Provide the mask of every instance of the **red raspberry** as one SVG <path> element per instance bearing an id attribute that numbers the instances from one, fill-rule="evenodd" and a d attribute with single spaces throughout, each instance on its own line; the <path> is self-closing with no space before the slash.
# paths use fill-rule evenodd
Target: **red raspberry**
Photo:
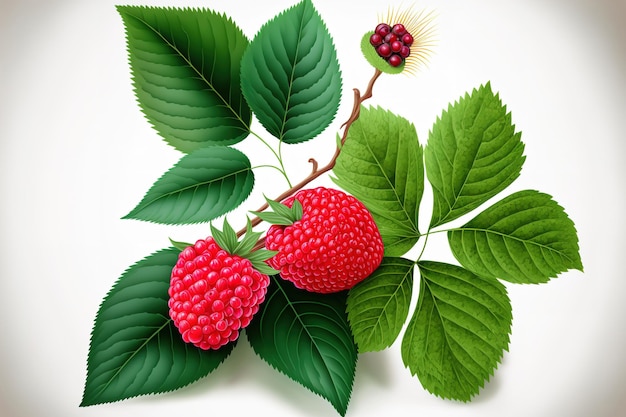
<path id="1" fill-rule="evenodd" d="M 370 275 L 381 263 L 384 249 L 379 231 L 369 211 L 359 200 L 341 191 L 321 187 L 313 189 L 302 190 L 284 201 L 284 205 L 291 207 L 295 198 L 302 204 L 302 218 L 289 225 L 272 225 L 266 233 L 265 248 L 279 252 L 267 262 L 280 272 L 281 277 L 291 281 L 299 288 L 318 293 L 329 293 L 349 289 Z"/>
<path id="2" fill-rule="evenodd" d="M 246 327 L 264 300 L 269 282 L 269 277 L 255 269 L 250 260 L 229 253 L 221 248 L 211 236 L 205 240 L 198 240 L 195 244 L 184 249 L 180 254 L 176 265 L 172 271 L 169 292 L 169 315 L 182 335 L 183 340 L 205 350 L 218 348 L 238 338 L 240 329 Z"/>

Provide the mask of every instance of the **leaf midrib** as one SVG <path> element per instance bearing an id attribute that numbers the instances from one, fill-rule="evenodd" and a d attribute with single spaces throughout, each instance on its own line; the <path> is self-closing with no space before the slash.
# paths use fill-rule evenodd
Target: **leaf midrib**
<path id="1" fill-rule="evenodd" d="M 401 212 L 404 212 L 405 216 L 409 223 L 412 228 L 412 230 L 419 234 L 419 230 L 411 217 L 407 211 L 405 206 L 402 202 L 400 198 L 394 185 L 385 171 L 381 163 L 375 154 L 368 140 L 364 140 L 368 150 L 374 159 L 377 166 L 388 184 L 394 195 L 397 203 L 399 204 L 402 209 Z M 396 146 L 396 152 L 399 152 L 399 146 Z M 361 135 L 364 139 L 367 135 Z M 396 142 L 396 145 L 399 140 L 399 138 Z"/>
<path id="2" fill-rule="evenodd" d="M 452 348 L 445 322 L 441 313 L 437 302 L 437 298 L 432 291 L 427 278 L 423 279 L 425 285 L 432 300 L 432 309 L 436 314 L 441 324 L 441 328 L 444 336 L 445 344 L 444 348 L 455 361 L 466 369 L 468 368 L 462 364 L 463 363 L 457 356 Z M 458 386 L 466 392 L 465 388 L 461 380 L 461 378 L 456 366 L 451 366 L 458 383 Z M 445 359 L 445 355 L 441 355 L 441 361 L 439 364 L 439 369 L 444 369 L 443 362 Z M 460 347 L 476 362 L 472 355 L 462 346 Z"/>
<path id="3" fill-rule="evenodd" d="M 464 231 L 477 232 L 481 232 L 486 234 L 490 233 L 501 237 L 510 239 L 514 240 L 523 244 L 528 244 L 533 245 L 546 250 L 550 252 L 555 253 L 565 258 L 570 262 L 576 265 L 576 261 L 566 254 L 556 249 L 546 245 L 512 236 L 504 233 L 488 229 L 484 229 L 472 227 L 469 228 L 463 227 L 448 230 L 452 233 L 458 231 L 462 232 Z M 507 250 L 510 256 L 512 254 Z"/>
<path id="4" fill-rule="evenodd" d="M 296 48 L 292 63 L 291 64 L 291 73 L 289 77 L 287 96 L 287 98 L 284 109 L 284 113 L 279 136 L 279 139 L 282 143 L 284 140 L 285 133 L 285 129 L 287 122 L 287 115 L 289 108 L 290 103 L 292 96 L 293 83 L 295 76 L 295 72 L 297 60 L 299 54 L 300 48 L 300 42 L 302 35 L 304 24 L 304 17 L 305 13 L 306 3 L 303 2 L 303 9 L 299 24 L 298 31 L 298 39 L 296 43 Z"/>
<path id="5" fill-rule="evenodd" d="M 396 295 L 403 287 L 404 283 L 408 280 L 408 276 L 413 272 L 413 265 L 409 270 L 403 274 L 403 277 L 400 283 L 393 292 L 390 297 L 386 297 L 387 301 L 382 309 L 383 313 L 386 310 L 392 299 L 397 299 Z M 377 318 L 372 328 L 377 327 L 381 322 L 382 314 L 377 316 Z M 368 344 L 371 344 L 371 341 L 374 335 L 371 331 L 367 340 Z M 392 266 L 396 266 L 399 264 L 389 264 Z M 405 265 L 400 265 L 403 266 Z M 408 307 L 407 310 L 408 312 Z"/>

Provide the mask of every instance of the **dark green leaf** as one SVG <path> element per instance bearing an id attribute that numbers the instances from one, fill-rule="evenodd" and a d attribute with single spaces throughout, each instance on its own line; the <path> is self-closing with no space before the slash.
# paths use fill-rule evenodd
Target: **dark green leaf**
<path id="1" fill-rule="evenodd" d="M 341 415 L 345 415 L 352 390 L 357 357 L 357 353 L 345 312 L 346 300 L 345 292 L 329 294 L 318 294 L 298 289 L 291 283 L 274 275 L 267 294 L 265 301 L 246 331 L 254 351 L 271 366 L 330 402 Z"/>
<path id="2" fill-rule="evenodd" d="M 81 406 L 85 406 L 116 401 L 140 395 L 166 392 L 180 388 L 205 376 L 220 365 L 232 350 L 233 344 L 227 345 L 223 349 L 204 351 L 184 342 L 169 317 L 168 292 L 171 271 L 178 258 L 179 250 L 172 248 L 157 252 L 130 267 L 118 280 L 102 302 L 96 317 L 91 339 L 87 368 L 87 378 Z"/>
<path id="3" fill-rule="evenodd" d="M 463 226 L 447 233 L 451 248 L 455 256 L 464 267 L 482 276 L 502 279 L 516 283 L 542 283 L 569 269 L 584 270 L 579 253 L 578 238 L 574 224 L 561 207 L 546 194 L 531 190 L 526 190 L 515 193 L 496 203 Z"/>
<path id="4" fill-rule="evenodd" d="M 418 263 L 421 276 L 420 292 L 416 310 L 409 323 L 402 342 L 402 355 L 404 363 L 428 391 L 440 397 L 468 401 L 476 395 L 493 373 L 501 359 L 504 351 L 508 349 L 512 318 L 511 305 L 504 286 L 498 280 L 482 278 L 460 267 L 443 263 L 422 261 Z"/>
<path id="5" fill-rule="evenodd" d="M 341 74 L 334 45 L 326 27 L 310 0 L 304 0 L 280 14 L 265 24 L 255 37 L 244 55 L 241 65 L 242 77 L 242 89 L 247 100 L 261 124 L 274 136 L 287 143 L 296 143 L 308 140 L 316 136 L 328 126 L 334 118 L 339 106 L 342 88 Z"/>
<path id="6" fill-rule="evenodd" d="M 227 147 L 209 147 L 199 149 L 185 156 L 159 179 L 155 183 L 140 202 L 125 218 L 129 218 L 167 224 L 189 224 L 209 221 L 238 207 L 250 194 L 254 185 L 254 176 L 248 158 L 238 150 Z"/>
<path id="7" fill-rule="evenodd" d="M 434 195 L 434 206 L 430 224 L 431 228 L 453 220 L 467 213 L 485 202 L 508 186 L 518 177 L 525 158 L 523 155 L 524 145 L 521 141 L 521 133 L 516 133 L 511 117 L 497 94 L 493 94 L 489 82 L 449 107 L 433 126 L 425 151 L 425 162 L 428 179 L 432 186 Z"/>
<path id="8" fill-rule="evenodd" d="M 414 246 L 420 235 L 418 228 L 418 213 L 424 186 L 424 173 L 422 149 L 418 142 L 415 127 L 405 119 L 379 108 L 370 109 L 363 107 L 360 112 L 360 117 L 352 125 L 333 171 L 335 175 L 334 182 L 363 202 L 372 214 L 379 228 L 385 247 L 385 256 L 401 256 Z"/>
<path id="9" fill-rule="evenodd" d="M 171 145 L 186 153 L 207 145 L 227 145 L 242 141 L 249 133 L 251 112 L 241 93 L 240 82 L 240 61 L 249 42 L 239 28 L 226 16 L 204 9 L 186 9 L 131 6 L 117 6 L 125 25 L 129 57 L 136 97 L 146 117 L 163 138 Z"/>
<path id="10" fill-rule="evenodd" d="M 352 331 L 360 352 L 377 351 L 391 346 L 398 336 L 407 319 L 413 286 L 413 272 L 414 262 L 401 258 L 393 258 L 385 257 L 378 268 L 366 279 L 350 289 L 347 301 L 347 311 Z"/>

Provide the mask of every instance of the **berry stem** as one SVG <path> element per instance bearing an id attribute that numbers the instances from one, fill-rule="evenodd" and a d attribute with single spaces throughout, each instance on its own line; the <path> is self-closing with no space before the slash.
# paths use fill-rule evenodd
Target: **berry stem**
<path id="1" fill-rule="evenodd" d="M 362 96 L 358 89 L 353 89 L 354 93 L 354 105 L 350 116 L 346 122 L 341 126 L 344 130 L 341 140 L 341 146 L 337 146 L 334 154 L 329 163 L 322 167 L 319 167 L 317 161 L 313 158 L 308 160 L 313 166 L 312 171 L 307 177 L 284 192 L 273 200 L 279 202 L 292 195 L 317 178 L 329 171 L 334 167 L 343 145 L 347 138 L 349 129 L 354 122 L 359 118 L 361 105 L 364 101 L 372 97 L 373 93 L 373 88 L 376 81 L 382 73 L 379 69 L 375 69 L 375 73 L 369 82 L 365 92 Z M 252 228 L 262 222 L 262 218 L 256 217 L 251 220 Z M 262 212 L 270 206 L 266 203 L 255 211 Z M 237 232 L 238 238 L 246 232 L 246 227 Z M 260 239 L 259 243 L 263 241 L 265 239 Z"/>

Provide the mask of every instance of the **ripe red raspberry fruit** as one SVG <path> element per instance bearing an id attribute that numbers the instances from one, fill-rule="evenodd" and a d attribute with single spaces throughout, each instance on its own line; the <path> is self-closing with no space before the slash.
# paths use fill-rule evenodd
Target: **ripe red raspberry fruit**
<path id="1" fill-rule="evenodd" d="M 169 315 L 180 332 L 184 341 L 205 350 L 216 349 L 238 338 L 240 329 L 248 325 L 264 300 L 269 282 L 269 276 L 259 271 L 250 260 L 225 250 L 222 246 L 228 246 L 228 243 L 218 244 L 220 233 L 214 230 L 213 234 L 216 238 L 210 237 L 185 248 L 180 254 L 177 262 L 172 271 L 169 290 Z M 259 236 L 253 236 L 247 239 L 254 239 L 255 244 Z M 233 229 L 225 226 L 225 234 Z M 262 259 L 256 251 L 254 257 Z M 275 254 L 270 252 L 265 258 Z M 236 252 L 231 248 L 227 248 L 232 252 Z"/>
<path id="2" fill-rule="evenodd" d="M 318 293 L 331 293 L 351 288 L 371 274 L 379 265 L 382 260 L 384 248 L 379 231 L 369 211 L 359 200 L 341 191 L 320 187 L 313 189 L 302 190 L 284 201 L 284 206 L 293 207 L 296 199 L 301 205 L 302 212 L 301 218 L 288 225 L 272 225 L 266 233 L 265 245 L 267 249 L 277 251 L 277 255 L 268 260 L 269 265 L 280 271 L 281 277 L 291 281 L 299 288 Z"/>

